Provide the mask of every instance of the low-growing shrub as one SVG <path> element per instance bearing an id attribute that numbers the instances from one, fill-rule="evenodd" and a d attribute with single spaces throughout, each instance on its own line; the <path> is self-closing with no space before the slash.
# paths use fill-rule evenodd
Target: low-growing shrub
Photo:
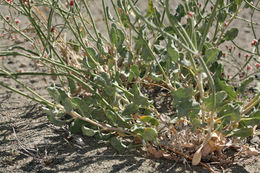
<path id="1" fill-rule="evenodd" d="M 257 83 L 256 78 L 259 72 L 259 43 L 254 26 L 258 24 L 252 20 L 255 11 L 259 11 L 258 1 L 227 0 L 203 1 L 196 0 L 190 1 L 148 0 L 146 9 L 136 0 L 101 1 L 103 12 L 105 33 L 100 33 L 87 1 L 83 0 L 52 1 L 46 0 L 33 1 L 25 0 L 14 1 L 2 0 L 0 8 L 8 8 L 4 13 L 1 9 L 0 15 L 3 27 L 1 38 L 13 38 L 14 44 L 0 51 L 2 62 L 5 56 L 17 56 L 30 59 L 45 66 L 50 72 L 14 72 L 4 65 L 0 68 L 1 76 L 8 77 L 22 86 L 26 91 L 25 93 L 3 82 L 0 85 L 37 102 L 41 104 L 49 120 L 55 125 L 60 126 L 69 125 L 69 130 L 73 133 L 82 133 L 87 136 L 91 136 L 104 140 L 108 140 L 118 152 L 124 152 L 128 149 L 144 146 L 149 154 L 157 158 L 166 158 L 171 159 L 171 153 L 176 153 L 191 159 L 194 166 L 200 163 L 201 159 L 217 151 L 219 155 L 219 159 L 223 158 L 222 149 L 232 145 L 233 141 L 254 135 L 256 129 L 260 122 L 259 101 L 260 103 L 259 83 L 248 96 L 247 85 Z M 239 29 L 230 27 L 233 21 L 239 19 L 238 13 L 245 8 L 251 9 L 251 19 L 242 19 L 249 22 L 255 38 L 251 43 L 252 51 L 245 50 L 237 45 L 234 40 L 239 34 Z M 23 75 L 32 75 L 51 76 L 53 80 L 47 89 L 52 99 L 48 101 L 18 79 Z M 234 73 L 225 75 L 223 64 L 227 63 L 227 57 L 234 57 L 234 47 L 241 52 L 238 57 L 245 53 L 246 61 L 234 68 Z M 166 106 L 155 101 L 169 99 Z M 225 51 L 222 45 L 227 42 L 232 45 Z M 159 110 L 159 106 L 165 106 L 164 112 Z M 232 84 L 236 84 L 236 89 Z"/>

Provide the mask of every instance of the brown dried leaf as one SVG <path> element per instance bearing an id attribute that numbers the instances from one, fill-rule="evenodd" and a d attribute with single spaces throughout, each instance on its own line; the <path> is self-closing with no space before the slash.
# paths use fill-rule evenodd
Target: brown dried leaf
<path id="1" fill-rule="evenodd" d="M 167 159 L 168 160 L 173 160 L 176 159 L 172 156 L 170 155 L 172 154 L 164 153 L 163 154 L 163 158 Z"/>
<path id="2" fill-rule="evenodd" d="M 51 75 L 51 79 L 55 81 L 57 80 L 57 76 L 55 75 Z M 51 69 L 51 73 L 55 73 L 54 69 Z"/>
<path id="3" fill-rule="evenodd" d="M 185 148 L 194 148 L 195 147 L 194 144 L 190 143 L 186 143 L 182 144 L 182 147 Z"/>
<path id="4" fill-rule="evenodd" d="M 245 152 L 246 155 L 251 156 L 257 156 L 259 153 L 260 152 L 253 147 L 248 147 L 246 151 Z"/>
<path id="5" fill-rule="evenodd" d="M 153 147 L 151 146 L 147 146 L 147 151 L 149 155 L 153 157 L 159 159 L 157 158 L 162 158 L 163 156 L 163 151 L 161 150 L 157 150 Z"/>
<path id="6" fill-rule="evenodd" d="M 201 160 L 202 155 L 201 148 L 197 150 L 194 155 L 192 159 L 192 165 L 194 165 L 194 166 L 199 164 Z"/>
<path id="7" fill-rule="evenodd" d="M 163 157 L 163 151 L 161 150 L 159 150 L 154 153 L 154 157 L 158 159 Z"/>
<path id="8" fill-rule="evenodd" d="M 204 158 L 205 157 L 212 152 L 212 148 L 209 143 L 205 145 L 201 151 L 202 157 Z"/>
<path id="9" fill-rule="evenodd" d="M 177 133 L 176 129 L 172 126 L 171 128 L 170 126 L 170 130 L 173 136 L 174 135 Z"/>

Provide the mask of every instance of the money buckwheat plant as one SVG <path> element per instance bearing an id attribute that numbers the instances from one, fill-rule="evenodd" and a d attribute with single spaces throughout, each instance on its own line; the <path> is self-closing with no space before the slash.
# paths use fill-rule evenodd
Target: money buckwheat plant
<path id="1" fill-rule="evenodd" d="M 87 136 L 109 141 L 112 146 L 117 152 L 122 153 L 138 148 L 146 150 L 148 155 L 157 158 L 173 159 L 179 156 L 192 161 L 193 166 L 200 164 L 208 167 L 202 162 L 221 161 L 232 162 L 234 156 L 229 156 L 224 152 L 235 145 L 242 147 L 241 153 L 254 155 L 259 153 L 255 149 L 244 145 L 249 136 L 257 135 L 260 122 L 259 104 L 260 100 L 259 69 L 259 38 L 257 38 L 257 20 L 253 21 L 255 13 L 260 12 L 259 0 L 184 0 L 176 1 L 170 0 L 144 1 L 132 0 L 96 0 L 100 5 L 99 17 L 104 25 L 99 26 L 93 13 L 95 9 L 90 8 L 90 1 L 84 0 L 0 0 L 1 39 L 8 39 L 14 44 L 6 46 L 1 44 L 0 55 L 2 59 L 2 64 L 0 68 L 0 78 L 4 77 L 14 81 L 24 89 L 20 90 L 0 80 L 0 85 L 14 92 L 31 99 L 41 105 L 49 121 L 55 125 L 69 127 L 70 133 L 81 133 Z M 51 76 L 47 90 L 51 98 L 45 98 L 21 81 L 19 77 L 27 75 Z M 25 72 L 21 70 L 17 72 L 10 69 L 4 61 L 7 56 L 14 58 L 28 58 L 35 64 L 39 64 L 46 68 L 45 72 L 37 71 Z M 239 28 L 232 28 L 232 23 L 241 20 L 247 22 L 251 29 L 253 39 L 248 44 L 250 49 L 245 49 L 237 44 L 235 40 L 239 38 Z M 238 15 L 244 10 L 250 10 L 250 18 L 246 19 Z M 227 73 L 226 64 L 232 69 L 232 73 Z"/>

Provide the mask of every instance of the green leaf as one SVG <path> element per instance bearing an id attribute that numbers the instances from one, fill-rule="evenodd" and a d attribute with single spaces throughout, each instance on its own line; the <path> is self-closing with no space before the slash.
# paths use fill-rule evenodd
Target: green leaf
<path id="1" fill-rule="evenodd" d="M 162 74 L 158 75 L 154 73 L 152 73 L 150 74 L 153 80 L 157 82 L 163 81 L 164 78 Z"/>
<path id="2" fill-rule="evenodd" d="M 60 95 L 58 91 L 55 86 L 53 87 L 48 87 L 47 90 L 49 93 L 52 99 L 55 99 L 53 100 L 57 103 L 60 103 L 61 99 Z"/>
<path id="3" fill-rule="evenodd" d="M 74 106 L 70 98 L 66 97 L 68 98 L 65 98 L 64 103 L 64 107 L 67 113 L 69 113 L 73 110 Z"/>
<path id="4" fill-rule="evenodd" d="M 120 48 L 118 47 L 122 46 L 123 43 L 125 39 L 124 33 L 119 29 L 118 29 L 114 23 L 113 23 L 109 34 L 111 42 L 115 45 L 116 48 Z"/>
<path id="5" fill-rule="evenodd" d="M 139 77 L 140 73 L 139 68 L 137 65 L 132 65 L 131 67 L 131 71 L 136 75 L 134 76 Z"/>
<path id="6" fill-rule="evenodd" d="M 170 58 L 173 62 L 177 63 L 179 58 L 179 53 L 175 46 L 171 43 L 173 42 L 169 40 L 167 46 L 167 53 L 169 58 L 170 56 Z"/>
<path id="7" fill-rule="evenodd" d="M 218 14 L 218 22 L 223 23 L 225 20 L 227 16 L 227 14 L 226 10 L 222 9 L 224 10 L 220 10 Z"/>
<path id="8" fill-rule="evenodd" d="M 209 48 L 211 49 L 207 49 L 205 53 L 205 61 L 207 65 L 210 65 L 217 61 L 217 57 L 219 53 L 219 50 L 216 48 Z"/>
<path id="9" fill-rule="evenodd" d="M 239 5 L 241 4 L 243 0 L 235 0 L 236 4 Z"/>
<path id="10" fill-rule="evenodd" d="M 210 66 L 210 71 L 214 74 L 214 78 L 218 78 L 222 80 L 223 80 L 223 78 L 224 68 L 222 64 L 218 63 L 218 61 L 217 61 Z"/>
<path id="11" fill-rule="evenodd" d="M 143 125 L 139 124 L 134 124 L 132 128 L 131 129 L 132 132 L 138 135 L 139 135 L 143 136 L 144 132 L 144 128 Z"/>
<path id="12" fill-rule="evenodd" d="M 238 5 L 234 2 L 231 2 L 228 9 L 229 13 L 235 13 L 237 10 Z"/>
<path id="13" fill-rule="evenodd" d="M 124 12 L 123 11 L 120 15 L 122 23 L 123 23 L 124 27 L 128 28 L 129 27 L 130 19 L 128 14 Z"/>
<path id="14" fill-rule="evenodd" d="M 239 129 L 239 130 L 234 132 L 233 135 L 234 136 L 245 138 L 253 135 L 253 128 L 243 128 Z"/>
<path id="15" fill-rule="evenodd" d="M 92 117 L 95 119 L 95 120 L 103 122 L 107 120 L 106 114 L 105 113 L 103 109 L 101 108 L 97 108 L 95 109 L 91 112 Z"/>
<path id="16" fill-rule="evenodd" d="M 112 137 L 110 136 L 114 136 L 110 133 L 102 133 L 99 131 L 93 136 L 96 138 L 102 140 L 108 140 Z"/>
<path id="17" fill-rule="evenodd" d="M 123 153 L 126 151 L 127 147 L 127 146 L 122 143 L 122 141 L 120 141 L 117 137 L 113 137 L 109 139 L 109 141 L 112 146 L 117 152 L 122 154 Z"/>
<path id="18" fill-rule="evenodd" d="M 145 141 L 154 142 L 158 141 L 157 140 L 158 133 L 157 132 L 154 128 L 146 127 L 148 128 L 144 128 L 143 137 Z"/>
<path id="19" fill-rule="evenodd" d="M 191 125 L 192 123 L 192 130 L 196 130 L 199 126 L 200 128 L 202 124 L 202 122 L 201 118 L 192 118 Z"/>
<path id="20" fill-rule="evenodd" d="M 85 61 L 86 61 L 85 64 L 86 65 L 92 68 L 95 68 L 96 66 L 90 58 L 90 57 L 94 59 L 95 60 L 97 60 L 96 56 L 97 58 L 97 54 L 95 50 L 96 49 L 90 48 L 86 48 L 86 52 L 88 57 L 88 61 L 86 58 Z"/>
<path id="21" fill-rule="evenodd" d="M 47 90 L 52 98 L 53 98 L 56 103 L 60 103 L 63 104 L 64 101 L 68 96 L 65 91 L 61 88 L 56 86 L 50 86 L 52 87 L 48 87 Z"/>
<path id="22" fill-rule="evenodd" d="M 194 93 L 192 88 L 180 88 L 173 92 L 173 100 L 174 98 L 173 105 L 176 107 L 178 114 L 179 117 L 184 116 L 188 116 L 193 117 L 197 115 L 200 111 L 200 106 L 198 102 L 197 103 L 193 97 Z"/>
<path id="23" fill-rule="evenodd" d="M 226 41 L 234 40 L 237 36 L 239 31 L 238 30 L 237 28 L 232 28 L 232 29 L 226 32 L 224 37 Z"/>
<path id="24" fill-rule="evenodd" d="M 130 125 L 125 121 L 127 120 L 123 120 L 125 119 L 119 115 L 117 115 L 113 112 L 111 110 L 107 110 L 106 112 L 106 116 L 112 123 L 114 125 L 116 124 L 117 126 L 125 128 L 130 128 Z"/>
<path id="25" fill-rule="evenodd" d="M 141 121 L 146 122 L 153 126 L 158 126 L 159 125 L 159 121 L 155 118 L 151 116 L 141 116 L 140 119 Z"/>
<path id="26" fill-rule="evenodd" d="M 85 126 L 81 126 L 83 127 L 81 129 L 83 134 L 90 137 L 94 136 L 98 131 L 96 130 L 91 129 Z"/>
<path id="27" fill-rule="evenodd" d="M 176 10 L 176 14 L 174 16 L 180 23 L 181 19 L 181 18 L 185 16 L 186 14 L 184 6 L 181 4 L 179 4 Z"/>
<path id="28" fill-rule="evenodd" d="M 76 92 L 76 84 L 74 80 L 69 77 L 67 78 L 70 91 L 71 95 L 72 94 Z"/>
<path id="29" fill-rule="evenodd" d="M 140 95 L 135 95 L 134 98 L 133 103 L 134 101 L 134 104 L 141 106 L 148 106 L 149 105 L 148 98 L 144 96 Z"/>
<path id="30" fill-rule="evenodd" d="M 85 38 L 86 36 L 86 31 L 85 30 L 81 25 L 80 30 L 80 34 L 82 38 Z M 77 52 L 78 52 L 78 51 L 77 50 Z"/>
<path id="31" fill-rule="evenodd" d="M 133 82 L 131 81 L 133 80 L 135 76 L 134 72 L 130 71 L 130 74 L 129 72 L 127 83 Z"/>
<path id="32" fill-rule="evenodd" d="M 51 123 L 52 123 L 56 126 L 62 126 L 66 124 L 66 122 L 64 121 L 58 120 L 54 117 L 61 113 L 58 112 L 58 110 L 53 111 L 45 107 L 42 108 L 43 110 L 47 115 L 47 117 Z"/>
<path id="33" fill-rule="evenodd" d="M 84 121 L 79 119 L 75 119 L 71 124 L 69 129 L 72 134 L 82 133 L 80 132 L 82 132 L 81 128 L 82 130 L 82 126 L 87 124 L 88 123 Z"/>
<path id="34" fill-rule="evenodd" d="M 216 78 L 215 80 L 216 88 L 217 91 L 225 91 L 232 100 L 236 100 L 237 96 L 236 92 L 235 92 L 233 87 L 229 85 L 224 81 L 219 79 L 220 78 Z"/>
<path id="35" fill-rule="evenodd" d="M 104 72 L 102 72 L 101 75 L 101 77 L 105 80 L 106 84 L 111 86 L 112 84 L 112 82 L 108 73 Z"/>
<path id="36" fill-rule="evenodd" d="M 86 48 L 87 54 L 93 58 L 94 58 L 94 60 L 97 55 L 96 51 L 94 51 L 96 50 L 90 47 L 88 48 Z"/>
<path id="37" fill-rule="evenodd" d="M 216 95 L 216 109 L 218 109 L 222 107 L 223 103 L 223 102 L 227 97 L 227 93 L 224 91 L 219 91 L 221 92 L 217 92 Z M 213 104 L 212 100 L 213 102 L 212 96 L 213 98 L 213 94 L 210 95 L 210 96 L 204 99 L 204 102 L 207 108 L 212 111 L 213 109 Z"/>
<path id="38" fill-rule="evenodd" d="M 169 27 L 165 27 L 164 30 L 164 31 L 169 33 L 170 34 L 174 34 L 175 32 L 172 26 L 167 26 Z"/>
<path id="39" fill-rule="evenodd" d="M 245 92 L 244 94 L 246 88 L 250 83 L 254 81 L 254 77 L 251 77 L 241 83 L 239 88 L 238 89 L 239 92 L 244 96 L 245 96 Z"/>
<path id="40" fill-rule="evenodd" d="M 162 25 L 161 20 L 160 22 L 161 17 L 161 13 L 158 11 L 156 7 L 154 9 L 153 7 L 152 14 L 152 18 L 153 22 L 156 26 L 161 27 Z"/>
<path id="41" fill-rule="evenodd" d="M 244 120 L 240 121 L 240 124 L 244 126 L 252 126 L 259 125 L 260 123 L 260 112 L 258 109 L 258 111 L 254 113 L 248 117 L 242 119 Z"/>
<path id="42" fill-rule="evenodd" d="M 139 109 L 138 105 L 137 105 L 133 103 L 129 103 L 131 104 L 127 105 L 125 109 L 122 113 L 123 116 L 126 116 L 131 117 L 132 114 L 137 113 Z"/>
<path id="43" fill-rule="evenodd" d="M 177 89 L 174 93 L 173 91 L 173 97 L 175 101 L 183 101 L 191 99 L 194 93 L 192 88 L 181 88 Z"/>
<path id="44" fill-rule="evenodd" d="M 241 106 L 239 105 L 228 104 L 224 105 L 218 114 L 218 117 L 224 117 L 224 119 L 226 119 L 228 121 L 239 121 L 241 117 Z"/>
<path id="45" fill-rule="evenodd" d="M 179 117 L 185 116 L 194 117 L 198 116 L 198 114 L 200 111 L 200 104 L 194 100 L 188 100 L 180 102 L 179 102 L 176 107 L 178 114 Z"/>
<path id="46" fill-rule="evenodd" d="M 72 97 L 72 101 L 76 108 L 79 109 L 81 115 L 85 116 L 86 117 L 91 117 L 90 112 L 89 106 L 85 101 L 78 97 L 74 97 L 73 99 Z"/>
<path id="47" fill-rule="evenodd" d="M 145 17 L 149 17 L 152 13 L 153 9 L 153 4 L 152 0 L 148 0 L 148 7 L 147 12 L 145 16 Z"/>
<path id="48" fill-rule="evenodd" d="M 111 100 L 114 100 L 115 95 L 116 91 L 116 89 L 114 87 L 110 86 L 106 86 L 104 89 L 105 93 L 109 96 Z"/>

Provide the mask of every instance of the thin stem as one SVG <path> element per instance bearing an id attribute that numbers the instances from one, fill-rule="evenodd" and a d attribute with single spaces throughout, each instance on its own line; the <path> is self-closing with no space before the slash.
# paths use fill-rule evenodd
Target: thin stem
<path id="1" fill-rule="evenodd" d="M 102 0 L 102 5 L 105 19 L 106 25 L 107 33 L 109 33 L 109 29 L 108 20 L 107 12 L 108 13 L 105 6 L 104 1 L 105 0 Z"/>
<path id="2" fill-rule="evenodd" d="M 201 105 L 202 109 L 202 114 L 201 112 L 202 119 L 202 123 L 206 122 L 205 121 L 205 105 L 203 101 L 204 97 L 203 81 L 202 77 L 202 73 L 198 74 L 198 86 L 200 94 L 200 102 L 202 106 Z"/>
<path id="3" fill-rule="evenodd" d="M 257 41 L 257 37 L 255 31 L 253 22 L 253 18 L 255 11 L 255 9 L 253 9 L 251 15 L 250 19 L 251 23 L 251 28 L 253 32 L 254 37 Z M 257 54 L 259 54 L 259 50 L 257 45 L 256 48 Z M 256 4 L 256 6 L 259 4 L 260 0 L 258 0 Z"/>
<path id="4" fill-rule="evenodd" d="M 209 19 L 209 22 L 208 22 L 206 27 L 205 28 L 203 32 L 202 39 L 201 37 L 199 48 L 199 52 L 201 52 L 203 48 L 205 42 L 210 28 L 211 27 L 215 17 L 216 11 L 217 7 L 218 9 L 218 4 L 219 4 L 221 0 L 216 0 L 216 2 L 214 6 L 213 10 Z"/>
<path id="5" fill-rule="evenodd" d="M 53 105 L 52 103 L 48 101 L 49 102 L 44 102 L 44 101 L 31 96 L 25 93 L 20 91 L 15 88 L 11 87 L 7 85 L 2 82 L 0 82 L 0 84 L 1 86 L 6 88 L 18 94 L 28 98 L 38 103 L 43 104 L 50 107 L 54 107 L 54 103 Z"/>
<path id="6" fill-rule="evenodd" d="M 187 42 L 186 44 L 188 43 L 191 47 L 193 51 L 196 51 L 196 49 L 189 36 L 186 31 L 180 23 L 179 25 L 179 22 L 172 17 L 169 10 L 169 0 L 166 0 L 166 13 L 171 24 L 171 25 L 174 29 L 178 35 L 183 41 Z M 176 27 L 178 26 L 179 28 Z"/>
<path id="7" fill-rule="evenodd" d="M 146 47 L 149 51 L 149 52 L 152 57 L 156 62 L 160 69 L 164 77 L 166 82 L 165 82 L 169 88 L 173 91 L 176 89 L 172 86 L 172 85 L 169 79 L 160 63 L 157 59 L 157 58 L 154 54 L 154 53 L 148 44 L 148 43 L 142 36 L 141 38 L 143 41 Z"/>
<path id="8" fill-rule="evenodd" d="M 253 55 L 258 55 L 259 57 L 260 54 L 255 53 L 251 51 L 245 49 L 239 46 L 232 40 L 231 41 L 235 46 L 235 47 L 244 52 L 249 53 Z"/>
<path id="9" fill-rule="evenodd" d="M 252 24 L 260 26 L 260 23 L 254 22 L 251 20 L 251 21 L 246 19 L 239 16 L 236 16 L 235 18 L 249 23 L 253 23 Z"/>
<path id="10" fill-rule="evenodd" d="M 82 0 L 83 3 L 85 8 L 86 8 L 87 12 L 88 12 L 92 25 L 94 29 L 94 31 L 96 35 L 97 39 L 99 39 L 100 38 L 98 33 L 97 30 L 95 22 L 93 19 L 92 14 L 86 2 L 86 0 Z"/>
<path id="11" fill-rule="evenodd" d="M 61 12 L 61 8 L 60 10 L 61 14 L 63 18 L 68 25 L 70 29 L 74 35 L 77 40 L 83 48 L 87 54 L 88 56 L 95 65 L 99 67 L 100 66 L 98 62 L 96 62 L 94 58 L 88 53 L 87 48 L 83 41 L 81 35 L 79 34 L 81 33 L 77 34 L 78 32 L 76 32 L 74 28 L 73 29 L 72 25 L 64 15 L 62 11 Z M 73 15 L 73 19 L 77 27 L 77 24 L 76 24 L 74 16 Z"/>
<path id="12" fill-rule="evenodd" d="M 1 17 L 5 22 L 6 23 L 11 27 L 17 32 L 23 36 L 24 38 L 28 40 L 32 43 L 34 43 L 34 41 L 24 33 L 20 31 L 16 26 L 15 28 L 15 25 L 10 24 L 10 22 L 6 20 L 6 19 L 1 12 L 0 15 Z"/>
<path id="13" fill-rule="evenodd" d="M 135 7 L 133 3 L 132 4 L 131 0 L 128 0 L 129 3 L 133 11 L 136 15 L 138 17 L 143 21 L 150 27 L 153 29 L 158 31 L 163 35 L 173 40 L 183 48 L 189 52 L 193 54 L 198 54 L 198 52 L 191 49 L 180 41 L 179 39 L 166 32 L 159 27 L 156 26 L 150 22 L 142 15 L 138 11 Z"/>
<path id="14" fill-rule="evenodd" d="M 90 32 L 86 25 L 86 23 L 83 18 L 81 13 L 78 7 L 78 5 L 76 5 L 76 8 L 78 12 L 79 18 L 80 16 L 81 23 L 82 23 L 84 28 L 90 37 L 90 38 L 96 42 L 97 42 L 97 39 L 94 38 Z"/>
<path id="15" fill-rule="evenodd" d="M 33 72 L 24 72 L 22 73 L 12 73 L 8 74 L 4 73 L 0 73 L 0 76 L 15 76 L 13 77 L 22 76 L 26 76 L 30 75 L 37 76 L 66 76 L 69 74 L 65 73 L 49 73 Z"/>
<path id="16" fill-rule="evenodd" d="M 245 68 L 254 56 L 252 54 L 249 59 L 248 57 L 248 60 L 246 62 L 238 71 L 230 80 L 232 80 Z"/>
<path id="17" fill-rule="evenodd" d="M 24 88 L 29 92 L 42 101 L 48 104 L 48 105 L 52 105 L 52 103 L 45 99 L 37 93 L 34 91 L 29 87 L 25 85 L 25 84 L 18 80 L 7 71 L 2 69 L 0 69 L 0 71 L 1 71 L 10 77 Z"/>
<path id="18" fill-rule="evenodd" d="M 260 92 L 243 108 L 243 110 L 242 114 L 245 114 L 250 110 L 257 104 L 260 102 L 260 98 L 259 100 L 260 96 Z"/>
<path id="19" fill-rule="evenodd" d="M 72 117 L 76 119 L 80 119 L 84 121 L 88 122 L 94 125 L 95 125 L 105 131 L 114 131 L 119 132 L 125 134 L 132 135 L 130 136 L 135 136 L 135 134 L 126 130 L 123 129 L 119 127 L 115 128 L 116 127 L 110 127 L 106 125 L 100 123 L 90 119 L 84 116 L 84 117 L 79 114 L 78 113 L 74 111 L 70 112 L 66 112 L 65 108 L 63 106 L 59 105 L 59 108 L 61 108 L 63 112 L 64 112 Z"/>
<path id="20" fill-rule="evenodd" d="M 228 21 L 226 26 L 222 28 L 220 36 L 219 36 L 217 41 L 216 42 L 215 46 L 219 46 L 219 45 L 221 42 L 225 33 L 225 31 L 232 22 L 236 17 L 238 14 L 240 10 L 240 8 L 242 4 L 242 2 L 237 8 L 237 10 L 234 14 L 229 20 L 230 21 Z"/>
<path id="21" fill-rule="evenodd" d="M 252 8 L 257 11 L 260 11 L 259 7 L 258 9 L 257 6 L 255 6 L 246 0 L 244 0 L 246 3 L 248 5 Z"/>

